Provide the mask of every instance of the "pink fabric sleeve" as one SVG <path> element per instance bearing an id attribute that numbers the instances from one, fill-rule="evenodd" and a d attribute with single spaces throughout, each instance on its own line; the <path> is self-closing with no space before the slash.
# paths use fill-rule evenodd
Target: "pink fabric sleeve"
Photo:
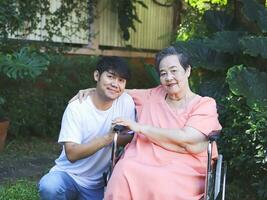
<path id="1" fill-rule="evenodd" d="M 207 135 L 213 131 L 221 130 L 221 126 L 218 120 L 218 115 L 215 100 L 209 97 L 203 97 L 197 105 L 193 108 L 188 120 L 185 126 L 189 126 L 198 130 L 204 134 Z"/>

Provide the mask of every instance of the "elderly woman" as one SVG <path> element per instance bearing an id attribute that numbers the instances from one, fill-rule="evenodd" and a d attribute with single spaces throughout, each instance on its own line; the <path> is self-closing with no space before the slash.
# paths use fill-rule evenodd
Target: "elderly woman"
<path id="1" fill-rule="evenodd" d="M 188 80 L 191 70 L 188 57 L 184 53 L 179 51 L 173 47 L 169 47 L 156 54 L 156 67 L 160 77 L 161 85 L 155 88 L 149 89 L 136 89 L 127 91 L 133 98 L 136 106 L 138 122 L 130 121 L 123 119 L 115 119 L 114 123 L 126 126 L 136 133 L 134 138 L 131 143 L 127 146 L 124 156 L 118 162 L 109 181 L 105 195 L 105 200 L 164 200 L 198 200 L 202 198 L 204 194 L 206 168 L 207 162 L 206 147 L 207 149 L 207 136 L 213 131 L 221 129 L 218 118 L 215 100 L 209 97 L 202 97 L 192 92 L 189 86 Z M 214 155 L 217 156 L 217 150 L 215 146 Z"/>

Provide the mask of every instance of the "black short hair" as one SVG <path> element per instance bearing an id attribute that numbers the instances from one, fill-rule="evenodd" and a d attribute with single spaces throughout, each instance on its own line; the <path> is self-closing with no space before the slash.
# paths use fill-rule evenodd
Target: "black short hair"
<path id="1" fill-rule="evenodd" d="M 160 63 L 165 57 L 173 55 L 176 55 L 182 67 L 186 70 L 191 66 L 190 61 L 189 55 L 182 50 L 172 46 L 170 46 L 168 47 L 163 49 L 159 52 L 157 53 L 155 58 L 156 68 L 156 69 L 159 74 L 159 67 Z"/>
<path id="2" fill-rule="evenodd" d="M 111 57 L 106 56 L 102 56 L 98 61 L 96 65 L 96 70 L 98 71 L 100 75 L 105 71 L 111 71 L 113 72 L 120 77 L 126 79 L 126 80 L 130 80 L 131 76 L 131 72 L 127 63 L 124 59 L 120 57 L 110 56 Z"/>

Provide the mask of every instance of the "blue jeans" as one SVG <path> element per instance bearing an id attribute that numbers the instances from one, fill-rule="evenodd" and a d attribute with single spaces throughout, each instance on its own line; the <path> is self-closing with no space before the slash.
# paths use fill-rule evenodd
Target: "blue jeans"
<path id="1" fill-rule="evenodd" d="M 103 200 L 104 194 L 104 188 L 96 189 L 90 189 L 79 186 L 66 172 L 58 171 L 52 171 L 54 172 L 49 172 L 49 173 L 42 177 L 39 183 L 39 192 L 41 200 Z"/>

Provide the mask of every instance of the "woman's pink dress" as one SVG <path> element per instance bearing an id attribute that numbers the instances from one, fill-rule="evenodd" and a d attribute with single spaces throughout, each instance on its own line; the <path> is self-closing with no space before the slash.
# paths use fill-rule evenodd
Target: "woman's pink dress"
<path id="1" fill-rule="evenodd" d="M 117 163 L 107 187 L 105 195 L 105 200 L 199 200 L 203 195 L 204 191 L 206 167 L 207 163 L 207 155 L 206 151 L 196 155 L 178 153 L 167 150 L 151 142 L 143 134 L 137 134 L 132 142 L 127 146 L 123 158 Z M 130 93 L 134 100 L 136 105 L 138 121 L 141 123 L 163 128 L 181 128 L 187 126 L 192 127 L 207 135 L 212 131 L 221 129 L 218 119 L 216 104 L 213 98 L 197 96 L 191 100 L 186 108 L 174 111 L 169 107 L 165 100 L 166 93 L 162 86 L 156 88 L 145 90 L 135 90 Z M 213 155 L 217 156 L 217 149 L 215 146 Z"/>

